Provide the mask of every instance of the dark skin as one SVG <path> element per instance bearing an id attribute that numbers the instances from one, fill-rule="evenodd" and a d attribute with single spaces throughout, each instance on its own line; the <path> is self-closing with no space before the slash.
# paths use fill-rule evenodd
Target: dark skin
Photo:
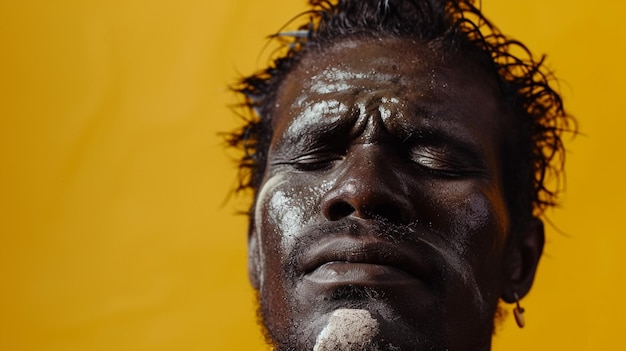
<path id="1" fill-rule="evenodd" d="M 511 228 L 512 216 L 505 201 L 501 168 L 501 144 L 513 131 L 508 111 L 500 102 L 496 84 L 475 64 L 459 55 L 444 62 L 423 43 L 397 38 L 345 38 L 319 51 L 309 51 L 281 83 L 272 115 L 273 131 L 264 178 L 257 197 L 249 239 L 250 276 L 254 287 L 258 289 L 265 326 L 279 349 L 312 350 L 334 311 L 341 309 L 364 311 L 376 321 L 377 328 L 366 350 L 489 350 L 498 299 L 513 302 L 515 293 L 521 297 L 529 291 L 543 246 L 543 227 L 537 218 L 528 218 L 521 227 Z"/>

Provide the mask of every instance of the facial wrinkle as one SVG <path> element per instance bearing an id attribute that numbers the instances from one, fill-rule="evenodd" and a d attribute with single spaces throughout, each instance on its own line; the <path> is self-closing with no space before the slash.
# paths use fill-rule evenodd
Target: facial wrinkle
<path id="1" fill-rule="evenodd" d="M 376 226 L 388 229 L 387 233 L 394 237 L 392 240 L 406 240 L 423 243 L 439 254 L 454 272 L 463 279 L 464 284 L 472 294 L 474 301 L 480 311 L 484 310 L 486 303 L 478 285 L 470 264 L 456 248 L 456 242 L 440 234 L 427 235 L 419 232 L 415 229 L 415 223 L 405 225 L 393 223 L 383 220 Z M 434 237 L 439 238 L 438 243 L 433 242 L 429 237 Z"/>
<path id="2" fill-rule="evenodd" d="M 379 90 L 379 84 L 370 84 L 366 86 L 361 86 L 363 80 L 375 82 L 387 81 L 395 77 L 390 74 L 383 74 L 374 72 L 369 74 L 342 70 L 332 66 L 319 74 L 313 76 L 310 88 L 305 90 L 293 103 L 291 107 L 302 110 L 289 127 L 287 132 L 291 135 L 306 136 L 308 131 L 320 125 L 331 125 L 339 123 L 342 118 L 346 118 L 351 109 L 358 116 L 355 131 L 358 136 L 363 130 L 365 120 L 375 117 L 384 123 L 378 127 L 385 127 L 392 117 L 402 117 L 401 107 L 403 106 L 397 96 L 401 95 L 402 88 L 392 89 L 394 91 Z M 325 99 L 323 95 L 330 95 L 334 96 L 340 93 L 343 101 L 332 98 Z M 346 93 L 350 89 L 354 93 L 347 93 L 352 98 L 346 99 Z M 350 82 L 351 81 L 359 81 L 357 85 Z M 312 99 L 316 101 L 307 102 Z"/>
<path id="3" fill-rule="evenodd" d="M 466 259 L 463 259 L 460 255 L 456 254 L 456 250 L 450 247 L 448 249 L 436 245 L 427 238 L 420 236 L 419 240 L 430 247 L 437 252 L 440 256 L 444 258 L 450 268 L 463 279 L 464 284 L 473 295 L 473 299 L 480 312 L 484 311 L 486 303 L 484 298 L 480 290 L 474 274 L 469 263 Z M 443 242 L 448 242 L 447 240 L 443 240 Z"/>
<path id="4" fill-rule="evenodd" d="M 380 100 L 380 104 L 378 109 L 381 117 L 382 121 L 385 122 L 393 115 L 399 113 L 397 106 L 399 104 L 399 100 L 393 96 L 392 98 L 382 97 Z"/>
<path id="5" fill-rule="evenodd" d="M 381 92 L 372 92 L 370 93 L 363 93 L 361 97 L 357 102 L 357 107 L 359 112 L 359 116 L 353 133 L 355 137 L 360 137 L 363 143 L 374 143 L 391 129 L 387 125 L 392 117 L 402 116 L 398 111 L 397 106 L 394 106 L 400 101 L 396 98 L 389 99 L 384 97 L 379 97 Z"/>
<path id="6" fill-rule="evenodd" d="M 432 230 L 429 235 L 418 232 L 415 228 L 417 222 L 406 225 L 393 223 L 383 220 L 378 226 L 386 227 L 388 232 L 392 234 L 396 238 L 393 240 L 407 240 L 425 244 L 437 253 L 447 262 L 447 266 L 463 279 L 464 284 L 472 294 L 474 301 L 480 311 L 483 311 L 486 304 L 468 260 L 464 258 L 463 251 L 458 249 L 462 244 Z M 430 238 L 438 238 L 436 243 Z"/>
<path id="7" fill-rule="evenodd" d="M 461 278 L 464 285 L 471 294 L 478 310 L 482 312 L 486 306 L 486 302 L 477 282 L 470 263 L 456 250 L 452 240 L 443 235 L 430 230 L 426 234 L 422 225 L 418 225 L 418 221 L 407 224 L 400 224 L 381 218 L 375 218 L 368 226 L 367 232 L 379 233 L 378 236 L 396 244 L 401 244 L 406 241 L 427 246 L 441 258 L 441 262 L 445 262 L 445 268 Z M 329 223 L 316 226 L 312 234 L 306 234 L 300 237 L 299 241 L 294 245 L 298 246 L 291 252 L 292 262 L 298 262 L 298 257 L 303 257 L 307 247 L 318 240 L 320 235 L 327 236 L 337 233 L 349 233 L 356 235 L 361 232 L 358 225 L 349 221 Z"/>
<path id="8" fill-rule="evenodd" d="M 290 125 L 287 131 L 290 135 L 303 136 L 308 134 L 307 132 L 323 123 L 325 125 L 331 125 L 337 123 L 348 110 L 346 105 L 336 100 L 323 100 L 305 104 L 304 110 L 293 121 Z"/>

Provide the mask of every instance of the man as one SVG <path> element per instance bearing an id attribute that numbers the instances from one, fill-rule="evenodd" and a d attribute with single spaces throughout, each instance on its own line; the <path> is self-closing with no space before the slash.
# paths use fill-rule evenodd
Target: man
<path id="1" fill-rule="evenodd" d="M 241 188 L 254 189 L 254 201 L 250 214 L 249 245 L 249 274 L 260 300 L 260 314 L 268 340 L 277 350 L 489 350 L 499 301 L 518 304 L 515 314 L 521 327 L 524 321 L 518 300 L 529 292 L 544 243 L 543 225 L 538 216 L 554 202 L 554 192 L 543 183 L 547 174 L 559 171 L 562 148 L 560 134 L 569 121 L 558 94 L 552 90 L 541 61 L 534 61 L 524 46 L 501 35 L 469 0 L 344 0 L 337 3 L 311 0 L 310 22 L 294 32 L 276 34 L 277 39 L 287 40 L 287 52 L 267 69 L 244 79 L 237 88 L 253 113 L 245 126 L 231 136 L 230 143 L 243 149 Z M 529 55 L 521 58 L 511 55 L 512 49 Z"/>

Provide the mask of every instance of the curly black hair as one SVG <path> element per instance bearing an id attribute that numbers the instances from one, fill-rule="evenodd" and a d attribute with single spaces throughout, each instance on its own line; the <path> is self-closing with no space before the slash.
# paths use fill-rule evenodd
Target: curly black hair
<path id="1" fill-rule="evenodd" d="M 560 189 L 563 172 L 565 152 L 562 137 L 564 132 L 575 132 L 575 120 L 565 112 L 561 97 L 554 87 L 556 80 L 544 63 L 545 56 L 536 59 L 525 45 L 502 34 L 481 12 L 472 0 L 309 0 L 311 9 L 297 18 L 308 18 L 307 22 L 294 31 L 278 33 L 269 38 L 281 42 L 282 52 L 265 69 L 242 79 L 231 88 L 244 100 L 240 106 L 243 110 L 244 125 L 227 136 L 228 144 L 244 152 L 239 162 L 239 177 L 238 190 L 258 190 L 262 181 L 272 130 L 270 124 L 276 91 L 286 76 L 306 53 L 350 36 L 391 37 L 417 39 L 438 50 L 442 58 L 458 55 L 472 59 L 487 70 L 498 83 L 503 103 L 511 113 L 516 132 L 504 146 L 502 165 L 506 201 L 513 218 L 541 215 L 548 207 L 556 205 L 556 196 Z"/>

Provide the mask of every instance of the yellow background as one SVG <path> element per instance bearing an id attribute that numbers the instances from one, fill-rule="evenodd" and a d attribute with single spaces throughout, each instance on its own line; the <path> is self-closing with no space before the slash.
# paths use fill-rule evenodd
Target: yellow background
<path id="1" fill-rule="evenodd" d="M 235 175 L 232 154 L 224 152 L 218 132 L 230 130 L 237 123 L 227 106 L 235 101 L 225 87 L 243 73 L 248 74 L 264 65 L 263 38 L 304 8 L 304 0 L 247 1 L 185 0 L 0 0 L 0 350 L 263 350 L 246 273 L 246 218 L 233 214 L 246 206 L 245 198 L 229 198 Z M 582 135 L 570 144 L 566 195 L 559 210 L 547 213 L 563 234 L 548 225 L 548 242 L 535 287 L 523 303 L 527 310 L 527 328 L 518 331 L 510 317 L 500 329 L 495 341 L 495 350 L 581 350 L 622 349 L 626 314 L 624 285 L 626 197 L 623 183 L 626 121 L 623 106 L 626 97 L 625 26 L 626 2 L 569 0 L 483 0 L 484 11 L 507 33 L 525 41 L 536 53 L 549 52 L 549 64 L 562 79 L 561 86 L 568 109 L 579 118 Z"/>

